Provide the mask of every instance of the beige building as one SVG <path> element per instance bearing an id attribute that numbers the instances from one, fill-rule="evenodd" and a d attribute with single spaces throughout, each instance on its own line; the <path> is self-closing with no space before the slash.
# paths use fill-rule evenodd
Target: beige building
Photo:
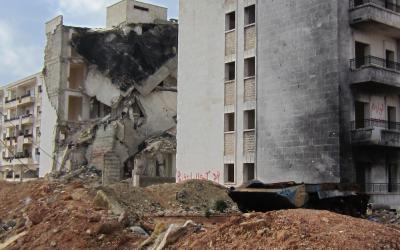
<path id="1" fill-rule="evenodd" d="M 11 181 L 16 181 L 37 178 L 38 174 L 40 149 L 39 150 L 40 136 L 41 108 L 41 101 L 43 77 L 39 72 L 16 82 L 8 84 L 1 89 L 1 100 L 3 119 L 1 119 L 1 159 L 0 172 L 2 178 Z"/>
<path id="2" fill-rule="evenodd" d="M 398 208 L 400 204 L 400 0 L 311 0 L 307 1 L 289 0 L 284 1 L 264 0 L 180 0 L 178 87 L 177 181 L 196 178 L 208 179 L 230 186 L 237 186 L 254 178 L 268 183 L 291 181 L 310 183 L 355 183 L 371 196 L 371 202 Z"/>

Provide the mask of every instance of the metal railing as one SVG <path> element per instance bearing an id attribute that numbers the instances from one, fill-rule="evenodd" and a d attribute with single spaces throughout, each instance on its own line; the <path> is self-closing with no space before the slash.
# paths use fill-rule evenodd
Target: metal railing
<path id="1" fill-rule="evenodd" d="M 27 118 L 33 116 L 33 114 L 26 114 L 22 115 L 9 118 L 6 118 L 5 116 L 4 122 L 9 122 L 14 121 L 20 119 L 21 116 L 22 119 Z"/>
<path id="2" fill-rule="evenodd" d="M 365 192 L 368 193 L 399 193 L 400 191 L 400 183 L 366 183 L 365 186 Z"/>
<path id="3" fill-rule="evenodd" d="M 354 70 L 360 68 L 364 66 L 376 66 L 389 69 L 395 70 L 400 72 L 400 63 L 386 59 L 381 58 L 373 56 L 364 56 L 366 57 L 361 57 L 355 58 L 350 60 L 350 66 L 352 70 Z"/>
<path id="4" fill-rule="evenodd" d="M 397 4 L 390 0 L 350 0 L 350 9 L 361 6 L 367 4 L 373 4 L 395 12 L 400 12 L 400 5 Z"/>
<path id="5" fill-rule="evenodd" d="M 14 159 L 18 159 L 31 158 L 32 156 L 32 154 L 28 152 L 28 153 L 26 152 L 24 153 L 15 153 L 15 156 L 13 157 L 3 157 L 3 160 L 10 161 L 12 161 Z"/>
<path id="6" fill-rule="evenodd" d="M 6 96 L 5 103 L 7 104 L 15 101 L 18 99 L 16 97 L 11 99 L 8 99 Z"/>
<path id="7" fill-rule="evenodd" d="M 373 119 L 363 119 L 365 120 L 356 121 L 352 121 L 351 123 L 351 127 L 353 130 L 357 129 L 370 128 L 379 127 L 377 128 L 382 128 L 390 130 L 399 130 L 400 132 L 400 122 L 390 122 L 385 120 Z"/>
<path id="8" fill-rule="evenodd" d="M 15 116 L 17 117 L 6 118 L 5 117 L 4 122 L 9 122 L 14 121 L 19 119 L 19 116 Z"/>

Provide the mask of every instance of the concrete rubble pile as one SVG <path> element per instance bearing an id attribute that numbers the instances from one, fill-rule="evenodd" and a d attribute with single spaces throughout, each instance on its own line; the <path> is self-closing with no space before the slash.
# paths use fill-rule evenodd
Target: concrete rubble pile
<path id="1" fill-rule="evenodd" d="M 94 168 L 101 172 L 103 184 L 111 184 L 131 177 L 137 185 L 146 185 L 167 182 L 175 182 L 176 127 L 177 71 L 177 52 L 178 32 L 177 23 L 164 22 L 160 24 L 129 24 L 107 29 L 73 28 L 61 25 L 57 26 L 53 32 L 48 34 L 47 54 L 54 50 L 57 33 L 69 31 L 71 35 L 69 42 L 71 49 L 85 66 L 86 71 L 85 78 L 78 90 L 89 100 L 90 114 L 97 113 L 94 118 L 72 122 L 61 117 L 59 102 L 51 98 L 52 82 L 51 64 L 47 64 L 44 70 L 47 88 L 52 106 L 57 110 L 57 128 L 55 137 L 54 160 L 52 168 L 53 177 L 76 171 L 84 167 Z"/>

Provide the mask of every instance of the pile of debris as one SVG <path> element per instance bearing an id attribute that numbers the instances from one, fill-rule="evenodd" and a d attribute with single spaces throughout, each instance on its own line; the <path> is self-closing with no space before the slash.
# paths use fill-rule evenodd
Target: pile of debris
<path id="1" fill-rule="evenodd" d="M 237 206 L 229 197 L 227 193 L 227 189 L 224 187 L 209 181 L 192 180 L 177 184 L 168 184 L 156 185 L 144 188 L 136 187 L 129 188 L 128 184 L 121 183 L 112 185 L 107 187 L 102 187 L 100 192 L 115 200 L 114 204 L 120 204 L 123 210 L 142 217 L 148 217 L 151 221 L 153 217 L 172 216 L 197 216 L 229 214 L 235 214 L 239 213 Z"/>
<path id="2" fill-rule="evenodd" d="M 117 184 L 110 187 L 100 187 L 95 177 L 80 180 L 79 176 L 69 181 L 39 181 L 17 184 L 0 182 L 0 196 L 2 203 L 0 210 L 1 227 L 0 232 L 0 248 L 15 249 L 50 249 L 54 248 L 65 249 L 136 249 L 155 232 L 158 224 L 164 224 L 167 228 L 176 221 L 184 222 L 194 216 L 196 222 L 211 225 L 221 220 L 222 216 L 232 211 L 232 202 L 226 194 L 226 189 L 209 182 L 190 182 L 178 184 L 169 184 L 144 188 L 134 188 L 130 191 L 122 186 L 127 184 Z M 178 207 L 182 204 L 190 208 L 197 205 L 198 209 L 192 213 L 175 214 L 181 218 L 159 214 L 152 206 L 152 202 L 163 209 Z M 215 211 L 215 214 L 209 214 L 210 218 L 204 217 L 204 211 L 200 212 L 204 206 L 213 209 L 214 201 L 225 200 L 227 205 L 221 212 Z M 119 194 L 119 188 L 124 189 L 123 193 Z M 185 195 L 179 194 L 181 190 Z"/>
<path id="3" fill-rule="evenodd" d="M 265 213 L 253 213 L 232 217 L 230 221 L 213 230 L 202 232 L 195 234 L 188 234 L 177 241 L 174 245 L 169 247 L 169 249 L 242 249 L 272 249 L 400 249 L 400 231 L 392 229 L 382 225 L 364 220 L 336 214 L 331 212 L 300 209 L 294 210 L 284 210 Z"/>
<path id="4" fill-rule="evenodd" d="M 400 230 L 400 215 L 396 210 L 384 209 L 377 209 L 375 210 L 370 210 L 371 213 L 366 218 L 371 221 L 376 222 L 390 226 Z"/>

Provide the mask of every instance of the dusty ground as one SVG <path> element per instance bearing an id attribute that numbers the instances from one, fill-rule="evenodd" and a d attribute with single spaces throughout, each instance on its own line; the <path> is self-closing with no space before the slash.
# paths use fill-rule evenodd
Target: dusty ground
<path id="1" fill-rule="evenodd" d="M 400 230 L 362 219 L 356 219 L 324 211 L 304 210 L 289 210 L 266 213 L 238 214 L 223 187 L 205 181 L 191 181 L 179 184 L 168 184 L 141 189 L 130 188 L 124 183 L 105 188 L 99 188 L 91 183 L 74 180 L 69 183 L 40 181 L 18 184 L 0 182 L 0 249 L 64 249 L 137 249 L 148 237 L 133 232 L 128 228 L 134 224 L 141 227 L 151 234 L 159 225 L 180 224 L 192 219 L 196 224 L 201 224 L 201 230 L 195 233 L 191 232 L 185 234 L 168 248 L 172 249 L 400 249 Z M 130 215 L 134 214 L 134 220 L 128 223 L 124 217 L 114 215 L 107 209 L 98 206 L 94 199 L 99 189 L 114 197 Z M 224 200 L 228 205 L 227 213 L 218 213 L 214 208 L 215 200 Z M 213 215 L 207 219 L 203 213 L 210 209 Z"/>
<path id="2" fill-rule="evenodd" d="M 213 230 L 197 234 L 188 235 L 177 242 L 171 249 L 400 249 L 400 231 L 386 227 L 386 226 L 365 220 L 353 218 L 325 211 L 320 211 L 300 209 L 296 210 L 275 211 L 263 214 L 264 213 L 245 214 L 241 216 L 232 217 L 230 221 L 220 226 Z"/>
<path id="3" fill-rule="evenodd" d="M 94 198 L 98 188 L 93 188 L 92 183 L 85 183 L 81 181 L 76 181 L 66 184 L 58 182 L 37 181 L 19 184 L 0 182 L 0 198 L 2 202 L 0 206 L 0 219 L 5 223 L 10 221 L 16 224 L 12 229 L 0 231 L 0 241 L 6 241 L 12 237 L 22 234 L 15 242 L 9 245 L 7 249 L 135 249 L 147 238 L 131 232 L 128 227 L 132 225 L 112 214 L 107 210 L 96 205 Z M 150 234 L 156 223 L 162 223 L 183 222 L 190 218 L 197 223 L 204 224 L 206 228 L 213 229 L 217 223 L 226 222 L 226 217 L 220 216 L 216 218 L 206 218 L 202 216 L 204 207 L 212 207 L 213 200 L 224 199 L 230 201 L 223 187 L 207 182 L 190 182 L 182 184 L 172 184 L 149 188 L 129 188 L 124 184 L 115 185 L 109 188 L 100 188 L 108 190 L 108 193 L 119 193 L 114 198 L 121 201 L 124 208 L 135 213 L 134 225 L 143 226 Z M 180 209 L 180 204 L 184 208 L 189 205 L 191 217 L 165 217 L 162 211 L 175 207 Z M 183 190 L 184 195 L 176 195 Z M 162 195 L 163 191 L 169 195 Z M 199 210 L 192 210 L 197 206 Z M 4 246 L 0 244 L 0 250 Z M 194 189 L 199 189 L 197 193 Z"/>

